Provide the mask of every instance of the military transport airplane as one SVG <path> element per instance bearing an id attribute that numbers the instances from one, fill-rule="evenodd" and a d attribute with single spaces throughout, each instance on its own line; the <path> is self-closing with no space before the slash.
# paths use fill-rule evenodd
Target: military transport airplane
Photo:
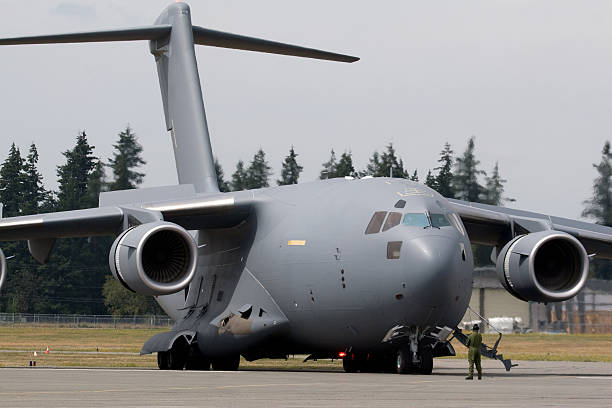
<path id="1" fill-rule="evenodd" d="M 194 44 L 353 63 L 359 58 L 192 26 L 189 6 L 184 3 L 173 3 L 163 11 L 153 25 L 127 29 L 0 39 L 0 45 L 148 40 L 158 71 L 165 118 L 175 156 L 179 185 L 102 193 L 97 208 L 0 219 L 0 241 L 27 240 L 31 255 L 42 264 L 49 260 L 56 238 L 116 235 L 108 259 L 113 276 L 131 291 L 153 296 L 176 323 L 170 331 L 155 335 L 144 344 L 141 354 L 157 352 L 160 369 L 238 369 L 239 359 L 282 358 L 289 354 L 306 353 L 315 358 L 343 356 L 344 368 L 350 372 L 377 369 L 388 371 L 432 373 L 433 358 L 455 353 L 447 338 L 466 311 L 471 297 L 473 261 L 470 243 L 494 245 L 499 279 L 508 292 L 524 301 L 549 302 L 567 300 L 578 293 L 586 281 L 590 255 L 612 259 L 612 228 L 528 212 L 447 199 L 422 184 L 395 178 L 336 179 L 238 192 L 219 193 L 194 50 Z M 8 271 L 2 254 L 0 283 Z"/>

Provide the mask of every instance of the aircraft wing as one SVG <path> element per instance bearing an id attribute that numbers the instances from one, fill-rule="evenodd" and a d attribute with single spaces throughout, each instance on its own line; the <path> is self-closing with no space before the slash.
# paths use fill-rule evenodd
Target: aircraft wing
<path id="1" fill-rule="evenodd" d="M 537 213 L 503 207 L 463 201 L 453 199 L 449 199 L 453 210 L 460 216 L 471 242 L 475 244 L 491 245 L 501 248 L 511 239 L 517 235 L 547 230 L 553 230 L 565 232 L 575 237 L 582 243 L 588 254 L 592 254 L 596 257 L 612 259 L 612 228 L 600 225 Z"/>
<path id="2" fill-rule="evenodd" d="M 119 234 L 127 224 L 137 224 L 159 220 L 174 222 L 188 229 L 223 228 L 235 225 L 247 217 L 250 212 L 251 200 L 243 194 L 241 198 L 228 194 L 213 194 L 186 200 L 170 200 L 137 204 L 130 204 L 32 215 L 6 218 L 0 219 L 0 241 L 5 241 L 109 235 Z"/>
<path id="3" fill-rule="evenodd" d="M 250 214 L 253 196 L 248 192 L 195 195 L 190 198 L 182 198 L 171 200 L 144 202 L 133 202 L 141 198 L 146 198 L 148 194 L 144 188 L 143 191 L 121 192 L 119 201 L 110 194 L 111 199 L 104 200 L 116 205 L 107 205 L 96 208 L 31 215 L 0 219 L 0 241 L 28 240 L 32 255 L 41 262 L 46 261 L 56 238 L 83 237 L 106 235 L 115 235 L 133 225 L 162 220 L 175 223 L 189 230 L 212 228 L 227 228 L 238 224 Z"/>

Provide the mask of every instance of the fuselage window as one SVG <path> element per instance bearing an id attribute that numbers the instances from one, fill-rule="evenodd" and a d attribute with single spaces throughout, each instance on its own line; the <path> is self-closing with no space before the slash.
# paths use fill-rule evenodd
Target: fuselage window
<path id="1" fill-rule="evenodd" d="M 442 227 L 449 226 L 451 225 L 449 221 L 444 214 L 438 214 L 430 213 L 430 217 L 431 221 L 433 227 Z"/>
<path id="2" fill-rule="evenodd" d="M 390 212 L 382 229 L 383 232 L 398 225 L 401 222 L 402 214 L 398 212 Z"/>
<path id="3" fill-rule="evenodd" d="M 428 227 L 430 226 L 428 218 L 425 213 L 405 213 L 403 220 L 403 224 L 405 225 L 421 227 Z"/>
<path id="4" fill-rule="evenodd" d="M 370 221 L 365 232 L 365 234 L 372 234 L 377 233 L 379 232 L 384 220 L 387 213 L 386 211 L 378 211 L 380 212 L 375 212 Z"/>
<path id="5" fill-rule="evenodd" d="M 389 241 L 387 245 L 387 259 L 399 259 L 400 257 L 401 248 L 402 244 L 402 241 Z"/>
<path id="6" fill-rule="evenodd" d="M 406 203 L 406 201 L 401 199 L 399 200 L 398 200 L 394 206 L 396 208 L 404 208 Z"/>

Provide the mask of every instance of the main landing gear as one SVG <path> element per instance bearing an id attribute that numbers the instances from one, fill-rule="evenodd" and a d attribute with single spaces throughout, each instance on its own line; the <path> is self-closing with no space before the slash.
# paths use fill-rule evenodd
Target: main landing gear
<path id="1" fill-rule="evenodd" d="M 212 369 L 218 371 L 234 371 L 238 370 L 240 361 L 240 354 L 235 354 L 214 358 L 209 358 L 202 356 L 196 344 L 189 345 L 185 342 L 177 340 L 171 349 L 167 351 L 161 351 L 157 353 L 158 367 L 162 370 L 208 370 Z"/>

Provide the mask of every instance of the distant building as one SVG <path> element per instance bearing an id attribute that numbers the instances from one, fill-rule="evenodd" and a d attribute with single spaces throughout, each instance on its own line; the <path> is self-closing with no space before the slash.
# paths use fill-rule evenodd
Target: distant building
<path id="1" fill-rule="evenodd" d="M 479 315 L 492 320 L 491 324 L 504 332 L 521 331 L 535 331 L 581 333 L 593 333 L 612 332 L 612 281 L 592 279 L 587 280 L 585 287 L 576 297 L 567 301 L 544 304 L 532 302 L 524 302 L 513 297 L 502 286 L 498 278 L 494 267 L 484 267 L 474 269 L 472 296 L 470 303 L 470 307 L 463 318 L 464 326 L 469 326 L 472 322 L 480 320 Z"/>

